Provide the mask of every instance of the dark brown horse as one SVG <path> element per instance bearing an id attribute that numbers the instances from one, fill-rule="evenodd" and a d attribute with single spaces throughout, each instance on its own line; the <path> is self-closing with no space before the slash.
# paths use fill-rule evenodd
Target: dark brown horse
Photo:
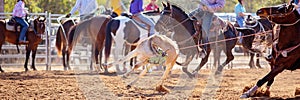
<path id="1" fill-rule="evenodd" d="M 246 23 L 245 28 L 237 28 L 237 30 L 241 32 L 243 37 L 242 40 L 242 45 L 245 49 L 249 51 L 250 55 L 250 60 L 249 64 L 250 68 L 255 68 L 254 61 L 255 60 L 253 60 L 256 53 L 256 66 L 260 68 L 261 68 L 259 57 L 262 55 L 262 51 L 256 46 L 257 47 L 252 47 L 252 44 L 255 42 L 260 42 L 257 44 L 261 44 L 263 42 L 268 43 L 265 45 L 270 45 L 272 42 L 272 33 L 273 27 L 274 25 L 267 19 L 256 19 L 249 15 L 246 20 L 245 23 Z M 257 35 L 256 37 L 255 34 Z M 257 37 L 259 38 L 254 38 Z M 257 34 L 255 33 L 259 33 Z"/>
<path id="2" fill-rule="evenodd" d="M 36 70 L 35 65 L 35 58 L 38 45 L 42 40 L 42 36 L 45 32 L 46 25 L 45 20 L 46 22 L 46 18 L 39 17 L 35 19 L 34 19 L 33 23 L 30 24 L 30 28 L 32 28 L 32 30 L 30 29 L 27 31 L 26 36 L 26 37 L 29 42 L 26 46 L 26 57 L 24 67 L 26 72 L 27 70 L 28 72 L 28 68 L 27 66 L 30 54 L 32 51 L 32 63 L 31 68 L 34 70 Z M 16 31 L 10 31 L 6 29 L 6 22 L 3 20 L 1 20 L 0 23 L 0 51 L 5 41 L 13 44 L 17 44 L 17 40 L 19 35 L 18 35 L 19 33 L 14 32 Z M 3 71 L 0 65 L 0 71 L 3 72 Z"/>
<path id="3" fill-rule="evenodd" d="M 300 36 L 300 17 L 299 12 L 295 9 L 295 5 L 289 5 L 283 4 L 281 5 L 263 8 L 260 9 L 256 12 L 258 16 L 264 17 L 277 24 L 280 25 L 279 36 L 278 38 L 273 45 L 272 50 L 272 58 L 269 59 L 271 67 L 271 71 L 264 77 L 258 81 L 256 85 L 242 95 L 241 98 L 246 98 L 252 96 L 253 93 L 260 87 L 267 82 L 268 82 L 267 87 L 267 91 L 269 91 L 269 88 L 272 84 L 274 80 L 275 76 L 276 76 L 284 70 L 292 70 L 292 71 L 300 68 Z"/>
<path id="4" fill-rule="evenodd" d="M 67 47 L 68 43 L 67 41 L 67 37 L 69 37 L 69 34 L 68 34 L 71 27 L 75 25 L 76 24 L 78 23 L 74 20 L 67 20 L 65 21 L 64 21 L 60 27 L 58 29 L 56 35 L 56 43 L 57 53 L 60 57 L 62 55 L 64 70 L 71 69 L 70 66 L 66 65 L 65 58 L 66 60 Z"/>
<path id="5" fill-rule="evenodd" d="M 157 31 L 174 31 L 172 38 L 176 41 L 180 49 L 180 52 L 186 55 L 186 62 L 184 63 L 177 63 L 177 64 L 185 66 L 184 68 L 183 66 L 183 71 L 189 75 L 191 77 L 193 77 L 202 67 L 203 66 L 207 63 L 209 55 L 211 51 L 211 45 L 215 47 L 220 47 L 218 51 L 219 52 L 224 51 L 227 57 L 225 62 L 221 65 L 218 67 L 218 71 L 216 71 L 216 74 L 220 74 L 220 70 L 221 72 L 224 66 L 234 59 L 234 57 L 232 53 L 232 50 L 236 43 L 237 39 L 233 39 L 231 38 L 236 38 L 236 36 L 237 32 L 232 24 L 228 22 L 227 26 L 225 26 L 225 31 L 215 38 L 219 38 L 216 41 L 218 41 L 226 39 L 232 39 L 224 42 L 218 42 L 218 46 L 216 46 L 214 42 L 214 44 L 204 44 L 207 45 L 207 51 L 206 49 L 207 54 L 201 61 L 201 62 L 197 68 L 193 71 L 193 74 L 187 71 L 187 67 L 186 66 L 191 62 L 194 57 L 198 55 L 200 51 L 199 50 L 202 38 L 201 33 L 198 29 L 199 26 L 195 27 L 194 23 L 184 11 L 175 5 L 170 5 L 168 2 L 167 5 L 163 4 L 164 8 L 161 13 L 161 16 L 157 23 L 155 27 Z M 214 53 L 217 54 L 221 54 L 219 53 Z M 203 12 L 202 15 L 204 15 Z"/>

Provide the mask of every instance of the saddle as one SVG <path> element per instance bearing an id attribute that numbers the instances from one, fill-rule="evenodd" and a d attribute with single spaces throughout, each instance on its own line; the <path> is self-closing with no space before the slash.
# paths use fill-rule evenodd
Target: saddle
<path id="1" fill-rule="evenodd" d="M 133 15 L 126 13 L 121 13 L 121 16 L 124 16 L 130 18 L 135 24 L 144 29 L 147 30 L 147 25 L 138 20 L 134 19 L 133 16 Z"/>
<path id="2" fill-rule="evenodd" d="M 7 19 L 5 20 L 6 24 L 6 30 L 11 31 L 18 33 L 20 33 L 21 27 L 21 25 L 20 24 L 16 22 L 15 18 L 10 18 L 12 19 Z M 33 26 L 32 23 L 33 25 L 32 20 L 30 20 L 26 22 L 30 24 L 29 25 L 28 31 L 33 31 L 32 26 Z"/>

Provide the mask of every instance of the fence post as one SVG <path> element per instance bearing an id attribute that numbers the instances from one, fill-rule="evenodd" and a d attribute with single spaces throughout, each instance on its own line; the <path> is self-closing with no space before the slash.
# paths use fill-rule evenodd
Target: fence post
<path id="1" fill-rule="evenodd" d="M 47 23 L 46 34 L 46 70 L 51 70 L 51 65 L 49 63 L 50 59 L 49 58 L 49 50 L 50 52 L 49 47 L 49 26 L 50 24 L 48 23 L 52 23 L 48 20 L 50 19 L 47 11 L 45 11 L 45 17 L 47 18 L 46 25 Z"/>

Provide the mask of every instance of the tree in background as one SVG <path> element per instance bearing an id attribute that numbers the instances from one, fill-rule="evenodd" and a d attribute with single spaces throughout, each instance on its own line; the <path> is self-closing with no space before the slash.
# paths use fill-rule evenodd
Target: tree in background
<path id="1" fill-rule="evenodd" d="M 27 6 L 29 8 L 29 12 L 37 13 L 38 12 L 43 12 L 47 11 L 51 13 L 60 14 L 65 14 L 73 8 L 71 7 L 75 4 L 76 0 L 25 0 L 26 4 L 26 8 Z M 256 12 L 256 10 L 263 7 L 276 5 L 284 3 L 286 3 L 290 0 L 245 0 L 245 8 L 246 8 L 248 12 Z M 191 2 L 194 0 L 167 0 L 170 1 L 170 2 L 179 6 L 183 9 L 188 12 L 194 9 L 198 6 L 198 5 L 199 4 Z M 11 13 L 16 2 L 16 0 L 1 0 L 0 1 L 0 7 L 2 2 L 4 1 L 4 12 L 8 12 Z M 224 9 L 219 12 L 233 12 L 234 10 L 234 6 L 237 2 L 237 0 L 226 0 L 226 4 Z M 125 7 L 129 8 L 130 0 L 121 0 L 125 6 Z M 111 0 L 97 0 L 100 6 L 101 5 L 106 5 L 106 1 L 107 2 Z M 157 0 L 157 4 L 158 4 L 161 9 L 163 4 L 159 3 L 163 1 L 166 2 L 166 0 L 165 0 Z M 144 0 L 145 4 L 149 3 L 149 0 Z M 1 6 L 0 10 L 1 12 Z"/>

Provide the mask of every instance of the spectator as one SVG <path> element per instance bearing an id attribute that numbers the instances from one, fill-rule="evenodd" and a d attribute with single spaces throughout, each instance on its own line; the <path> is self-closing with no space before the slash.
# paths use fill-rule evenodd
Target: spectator
<path id="1" fill-rule="evenodd" d="M 158 5 L 156 4 L 156 0 L 151 0 L 149 4 L 145 7 L 145 11 L 158 11 L 159 9 Z"/>
<path id="2" fill-rule="evenodd" d="M 80 20 L 85 20 L 90 18 L 94 16 L 95 13 L 94 13 L 97 8 L 98 5 L 96 0 L 77 0 L 76 3 L 72 9 L 69 14 L 66 15 L 67 18 L 74 14 L 77 10 L 79 10 Z"/>

